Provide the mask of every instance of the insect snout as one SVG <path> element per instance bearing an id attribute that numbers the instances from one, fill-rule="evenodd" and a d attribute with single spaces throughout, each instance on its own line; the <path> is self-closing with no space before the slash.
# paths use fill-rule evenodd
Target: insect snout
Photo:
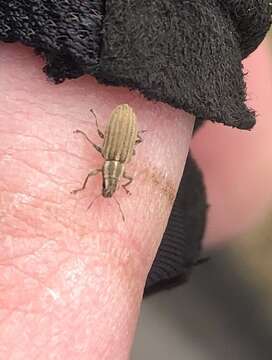
<path id="1" fill-rule="evenodd" d="M 107 198 L 112 197 L 117 188 L 117 179 L 113 178 L 104 178 L 103 182 L 103 186 L 102 193 L 103 197 Z"/>

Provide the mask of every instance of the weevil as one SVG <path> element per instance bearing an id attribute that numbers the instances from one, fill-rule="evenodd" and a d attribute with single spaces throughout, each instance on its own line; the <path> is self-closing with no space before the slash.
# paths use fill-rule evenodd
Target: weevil
<path id="1" fill-rule="evenodd" d="M 97 145 L 88 137 L 86 133 L 80 130 L 75 130 L 73 133 L 80 134 L 101 154 L 105 161 L 102 168 L 90 171 L 85 179 L 81 188 L 71 191 L 74 194 L 85 189 L 90 177 L 102 173 L 103 182 L 102 185 L 102 194 L 97 196 L 91 203 L 88 208 L 90 208 L 95 200 L 101 195 L 106 198 L 113 197 L 117 203 L 121 212 L 123 220 L 125 220 L 125 218 L 119 203 L 115 197 L 113 196 L 118 187 L 119 183 L 122 177 L 128 181 L 122 186 L 126 193 L 131 194 L 127 188 L 132 182 L 134 179 L 126 174 L 125 167 L 135 153 L 135 146 L 143 141 L 142 137 L 140 135 L 141 132 L 145 132 L 146 130 L 138 131 L 136 115 L 131 107 L 127 104 L 123 104 L 118 106 L 113 110 L 105 130 L 105 134 L 99 129 L 97 117 L 92 109 L 91 111 L 95 118 L 98 135 L 103 139 L 103 144 L 101 147 Z"/>

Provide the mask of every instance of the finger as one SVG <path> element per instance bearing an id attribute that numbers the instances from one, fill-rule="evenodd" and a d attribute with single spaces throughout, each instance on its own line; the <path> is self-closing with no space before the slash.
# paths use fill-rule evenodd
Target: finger
<path id="1" fill-rule="evenodd" d="M 135 328 L 146 277 L 162 237 L 181 177 L 188 150 L 194 119 L 189 115 L 161 104 L 148 102 L 135 93 L 122 89 L 98 85 L 94 79 L 86 78 L 56 86 L 46 81 L 40 70 L 41 62 L 27 49 L 12 45 L 2 45 L 0 73 L 3 100 L 0 112 L 0 170 L 1 174 L 0 191 L 1 197 L 0 248 L 1 252 L 0 300 L 2 321 L 0 327 L 3 345 L 0 349 L 0 358 L 7 359 L 12 353 L 28 359 L 46 358 L 48 353 L 54 358 L 89 359 L 91 354 L 93 360 L 104 358 L 113 359 L 127 359 Z M 114 201 L 100 197 L 87 212 L 89 202 L 101 192 L 101 177 L 97 176 L 90 179 L 84 191 L 73 196 L 69 192 L 80 185 L 91 169 L 101 168 L 104 159 L 91 146 L 74 135 L 73 130 L 80 129 L 99 142 L 95 124 L 88 117 L 89 108 L 94 108 L 99 119 L 99 125 L 103 128 L 113 108 L 121 103 L 129 103 L 136 112 L 140 128 L 153 129 L 147 135 L 127 168 L 134 180 L 130 187 L 131 197 L 119 190 L 116 195 L 125 215 L 125 223 Z"/>
<path id="2" fill-rule="evenodd" d="M 257 111 L 257 123 L 254 129 L 250 132 L 207 124 L 199 132 L 193 142 L 193 153 L 204 173 L 205 182 L 207 186 L 208 200 L 210 207 L 205 242 L 209 244 L 215 244 L 235 237 L 253 227 L 265 217 L 271 207 L 272 197 L 272 179 L 271 156 L 272 149 L 271 136 L 272 129 L 271 114 L 272 73 L 270 44 L 266 40 L 261 47 L 245 61 L 249 101 L 249 105 Z"/>

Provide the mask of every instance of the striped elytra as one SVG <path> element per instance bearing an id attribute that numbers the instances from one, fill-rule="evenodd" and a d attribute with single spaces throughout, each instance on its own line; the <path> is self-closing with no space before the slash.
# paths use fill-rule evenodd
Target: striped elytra
<path id="1" fill-rule="evenodd" d="M 102 154 L 106 161 L 107 160 L 118 161 L 122 163 L 126 163 L 130 161 L 132 157 L 134 149 L 138 131 L 137 127 L 136 116 L 133 110 L 128 104 L 123 104 L 118 106 L 114 109 L 112 113 L 109 121 L 106 128 L 105 133 L 104 142 L 102 148 Z"/>

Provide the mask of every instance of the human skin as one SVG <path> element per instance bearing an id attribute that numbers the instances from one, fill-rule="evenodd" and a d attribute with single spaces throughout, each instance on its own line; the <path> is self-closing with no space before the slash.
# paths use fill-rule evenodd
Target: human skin
<path id="1" fill-rule="evenodd" d="M 145 280 L 160 242 L 182 173 L 188 151 L 194 120 L 192 116 L 163 104 L 150 103 L 136 92 L 130 92 L 126 89 L 98 85 L 94 79 L 86 76 L 57 86 L 47 81 L 41 70 L 42 60 L 33 54 L 32 50 L 13 44 L 1 44 L 0 73 L 1 97 L 0 122 L 0 257 L 0 359 L 12 360 L 37 359 L 123 360 L 128 359 L 139 312 Z M 150 130 L 144 134 L 144 142 L 138 146 L 136 155 L 127 167 L 127 172 L 133 175 L 134 181 L 129 188 L 132 194 L 128 196 L 121 188 L 116 195 L 127 219 L 123 223 L 118 207 L 112 199 L 99 198 L 88 212 L 87 207 L 92 199 L 101 192 L 101 175 L 91 178 L 84 192 L 73 195 L 69 191 L 79 187 L 90 170 L 101 167 L 103 159 L 81 136 L 73 134 L 73 130 L 82 129 L 98 144 L 101 139 L 97 136 L 94 119 L 89 114 L 89 108 L 95 109 L 102 130 L 114 106 L 127 102 L 134 108 L 138 116 L 139 128 Z M 206 151 L 195 143 L 195 154 L 204 165 L 209 163 L 208 159 L 199 154 Z M 208 186 L 216 183 L 215 170 L 208 180 Z M 267 54 L 263 51 L 257 60 L 265 63 Z M 198 136 L 199 143 L 206 137 L 201 132 Z M 208 230 L 207 238 L 211 237 L 217 235 Z M 233 161 L 230 152 L 225 161 Z M 206 177 L 210 174 L 204 169 Z M 260 71 L 260 66 L 253 71 Z M 227 188 L 222 197 L 227 195 Z"/>

